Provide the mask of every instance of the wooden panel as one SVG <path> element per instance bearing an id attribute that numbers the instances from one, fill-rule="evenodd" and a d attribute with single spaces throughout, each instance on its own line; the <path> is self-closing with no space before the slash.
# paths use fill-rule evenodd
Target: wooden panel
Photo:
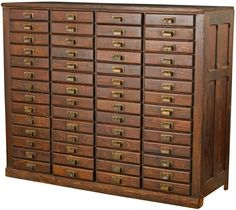
<path id="1" fill-rule="evenodd" d="M 207 50 L 209 58 L 207 62 L 208 62 L 208 70 L 212 70 L 216 69 L 217 63 L 216 65 L 217 57 L 216 59 L 217 54 L 216 56 L 217 40 L 217 25 L 212 25 L 208 27 L 208 32 L 207 32 L 209 37 L 208 40 L 207 44 L 208 46 L 206 50 Z"/>
<path id="2" fill-rule="evenodd" d="M 11 66 L 25 67 L 36 68 L 49 68 L 49 59 L 47 58 L 35 58 L 21 57 L 11 56 Z"/>
<path id="3" fill-rule="evenodd" d="M 49 29 L 49 26 L 47 22 L 27 22 L 15 21 L 11 21 L 10 24 L 10 31 L 15 32 L 29 32 L 44 33 L 48 33 Z"/>
<path id="4" fill-rule="evenodd" d="M 11 86 L 12 89 L 15 90 L 21 91 L 34 92 L 45 93 L 49 93 L 49 83 L 47 82 L 41 82 L 29 81 L 25 81 L 12 79 Z"/>
<path id="5" fill-rule="evenodd" d="M 11 74 L 12 78 L 19 79 L 31 80 L 35 80 L 48 81 L 49 79 L 49 71 L 37 69 L 29 69 L 13 67 L 11 69 Z"/>
<path id="6" fill-rule="evenodd" d="M 53 10 L 51 13 L 51 20 L 57 22 L 61 21 L 72 22 L 93 22 L 93 13 L 91 12 L 84 12 L 72 11 L 74 10 L 70 11 Z"/>
<path id="7" fill-rule="evenodd" d="M 11 9 L 10 12 L 10 19 L 21 20 L 47 20 L 49 19 L 49 15 L 47 10 L 31 10 L 33 9 L 28 10 L 22 9 L 24 10 L 20 9 Z"/>
<path id="8" fill-rule="evenodd" d="M 13 91 L 12 97 L 12 101 L 17 102 L 31 103 L 36 104 L 42 104 L 49 105 L 49 96 L 48 94 L 34 93 L 30 92 L 32 93 L 17 91 Z"/>
<path id="9" fill-rule="evenodd" d="M 93 33 L 93 25 L 91 24 L 87 24 L 81 23 L 77 24 L 73 23 L 52 23 L 51 29 L 52 33 L 57 34 L 67 34 L 84 35 L 92 35 Z"/>
<path id="10" fill-rule="evenodd" d="M 10 33 L 10 41 L 11 43 L 26 44 L 44 45 L 48 45 L 49 43 L 49 38 L 47 34 L 37 34 L 21 33 Z"/>
<path id="11" fill-rule="evenodd" d="M 14 55 L 19 55 L 31 57 L 48 57 L 49 55 L 49 48 L 45 46 L 35 46 L 21 45 L 11 44 L 11 54 Z"/>

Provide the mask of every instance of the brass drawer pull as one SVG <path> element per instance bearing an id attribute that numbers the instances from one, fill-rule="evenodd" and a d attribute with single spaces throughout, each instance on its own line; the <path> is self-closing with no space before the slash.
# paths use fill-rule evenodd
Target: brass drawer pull
<path id="1" fill-rule="evenodd" d="M 161 154 L 170 155 L 172 153 L 172 149 L 167 147 L 161 147 L 160 150 Z"/>
<path id="2" fill-rule="evenodd" d="M 112 54 L 112 60 L 116 61 L 120 61 L 125 60 L 125 56 L 123 55 L 116 54 Z"/>
<path id="3" fill-rule="evenodd" d="M 112 159 L 115 160 L 122 160 L 123 158 L 123 153 L 119 152 L 112 152 Z"/>
<path id="4" fill-rule="evenodd" d="M 76 44 L 76 40 L 71 38 L 66 38 L 66 44 L 71 45 L 75 45 Z"/>
<path id="5" fill-rule="evenodd" d="M 31 163 L 26 163 L 26 169 L 31 171 L 35 171 L 36 169 L 36 165 Z"/>
<path id="6" fill-rule="evenodd" d="M 66 81 L 71 82 L 76 82 L 77 80 L 77 76 L 67 75 L 66 77 Z"/>
<path id="7" fill-rule="evenodd" d="M 77 68 L 77 64 L 75 63 L 67 63 L 66 66 L 67 69 L 76 69 Z"/>
<path id="8" fill-rule="evenodd" d="M 172 122 L 161 122 L 161 127 L 164 129 L 173 129 L 174 125 L 174 123 Z"/>
<path id="9" fill-rule="evenodd" d="M 23 16 L 25 19 L 32 19 L 34 15 L 33 13 L 25 12 L 24 11 Z"/>
<path id="10" fill-rule="evenodd" d="M 124 167 L 120 166 L 113 165 L 112 168 L 112 172 L 117 173 L 123 173 L 123 168 Z"/>
<path id="11" fill-rule="evenodd" d="M 162 140 L 170 142 L 173 140 L 173 135 L 163 134 L 161 134 L 161 140 Z"/>
<path id="12" fill-rule="evenodd" d="M 68 164 L 76 166 L 77 164 L 78 166 L 78 160 L 71 158 L 68 157 L 67 160 Z"/>
<path id="13" fill-rule="evenodd" d="M 24 36 L 24 40 L 23 38 L 24 42 L 24 43 L 28 44 L 29 43 L 33 43 L 34 41 L 34 37 L 32 37 Z"/>
<path id="14" fill-rule="evenodd" d="M 171 168 L 172 166 L 172 162 L 167 160 L 161 160 L 161 166 L 167 168 Z"/>
<path id="15" fill-rule="evenodd" d="M 121 91 L 112 91 L 112 97 L 115 98 L 122 98 L 124 95 L 125 94 Z"/>
<path id="16" fill-rule="evenodd" d="M 162 75 L 166 77 L 173 77 L 175 72 L 173 71 L 175 70 L 162 70 Z"/>
<path id="17" fill-rule="evenodd" d="M 117 48 L 121 48 L 125 47 L 125 41 L 113 41 L 113 46 Z"/>
<path id="18" fill-rule="evenodd" d="M 125 18 L 122 16 L 113 16 L 112 19 L 114 22 L 124 22 Z"/>
<path id="19" fill-rule="evenodd" d="M 33 55 L 34 53 L 34 49 L 26 48 L 24 50 L 24 54 L 27 55 Z"/>
<path id="20" fill-rule="evenodd" d="M 34 147 L 35 146 L 35 142 L 31 140 L 26 140 L 26 145 L 30 147 Z"/>
<path id="21" fill-rule="evenodd" d="M 72 123 L 67 123 L 66 126 L 67 130 L 70 130 L 77 131 L 79 127 L 78 124 Z"/>
<path id="22" fill-rule="evenodd" d="M 162 30 L 162 36 L 165 37 L 174 37 L 176 34 L 175 30 Z"/>
<path id="23" fill-rule="evenodd" d="M 77 176 L 77 172 L 73 171 L 68 171 L 68 176 L 72 178 L 78 177 Z"/>
<path id="24" fill-rule="evenodd" d="M 171 185 L 165 184 L 160 183 L 160 190 L 164 192 L 170 192 L 172 187 Z"/>
<path id="25" fill-rule="evenodd" d="M 66 52 L 66 56 L 69 57 L 76 57 L 77 55 L 77 51 L 67 50 Z"/>
<path id="26" fill-rule="evenodd" d="M 73 143 L 78 143 L 79 141 L 79 137 L 75 135 L 67 135 L 67 141 Z"/>
<path id="27" fill-rule="evenodd" d="M 66 101 L 67 105 L 72 106 L 74 106 L 78 105 L 78 100 L 69 98 L 67 98 Z"/>
<path id="28" fill-rule="evenodd" d="M 33 30 L 33 25 L 31 24 L 23 24 L 23 28 L 25 31 L 29 31 Z"/>
<path id="29" fill-rule="evenodd" d="M 163 51 L 172 52 L 176 50 L 176 45 L 163 45 Z"/>
<path id="30" fill-rule="evenodd" d="M 35 89 L 35 88 L 34 84 L 30 83 L 25 83 L 24 85 L 24 89 L 28 91 L 31 91 Z"/>
<path id="31" fill-rule="evenodd" d="M 172 24 L 176 23 L 176 18 L 174 17 L 163 17 L 162 20 L 163 23 L 168 24 Z"/>
<path id="32" fill-rule="evenodd" d="M 68 21 L 73 21 L 77 19 L 77 15 L 75 14 L 68 14 L 67 13 L 66 18 Z"/>
<path id="33" fill-rule="evenodd" d="M 117 123 L 123 123 L 125 119 L 124 117 L 120 116 L 112 116 L 112 122 Z"/>
<path id="34" fill-rule="evenodd" d="M 33 60 L 25 59 L 24 58 L 24 62 L 23 60 L 25 66 L 33 66 L 34 65 L 34 61 Z"/>
<path id="35" fill-rule="evenodd" d="M 77 153 L 77 147 L 69 146 L 68 145 L 66 149 L 67 153 L 72 153 L 73 154 Z"/>
<path id="36" fill-rule="evenodd" d="M 162 102 L 167 103 L 172 103 L 174 101 L 174 97 L 172 96 L 162 96 L 161 99 L 162 97 Z"/>
<path id="37" fill-rule="evenodd" d="M 173 114 L 174 110 L 173 109 L 161 108 L 161 114 L 164 116 L 171 116 Z"/>
<path id="38" fill-rule="evenodd" d="M 67 111 L 67 113 L 68 117 L 73 118 L 77 118 L 78 116 L 78 112 L 72 111 Z"/>
<path id="39" fill-rule="evenodd" d="M 171 180 L 172 178 L 172 174 L 170 173 L 164 172 L 160 172 L 160 178 L 164 180 Z"/>
<path id="40" fill-rule="evenodd" d="M 26 113 L 30 113 L 31 114 L 35 112 L 35 108 L 30 106 L 24 106 L 24 112 Z"/>
<path id="41" fill-rule="evenodd" d="M 78 88 L 76 88 L 68 87 L 66 90 L 67 94 L 76 95 L 78 94 Z"/>
<path id="42" fill-rule="evenodd" d="M 120 79 L 112 79 L 112 84 L 115 86 L 120 86 L 124 85 L 124 80 Z"/>
<path id="43" fill-rule="evenodd" d="M 34 125 L 35 124 L 35 120 L 31 118 L 25 118 L 26 123 L 29 125 Z"/>
<path id="44" fill-rule="evenodd" d="M 113 104 L 113 110 L 116 111 L 123 111 L 125 106 L 121 104 Z"/>
<path id="45" fill-rule="evenodd" d="M 114 184 L 118 185 L 122 184 L 122 177 L 112 176 L 112 184 Z"/>
<path id="46" fill-rule="evenodd" d="M 112 129 L 112 134 L 115 136 L 124 136 L 125 133 L 124 130 L 120 129 Z"/>
<path id="47" fill-rule="evenodd" d="M 112 31 L 113 35 L 118 36 L 126 35 L 125 34 L 125 30 L 123 29 L 113 29 Z"/>
<path id="48" fill-rule="evenodd" d="M 173 65 L 175 62 L 174 58 L 162 58 L 161 63 L 167 65 Z"/>
<path id="49" fill-rule="evenodd" d="M 31 95 L 25 95 L 24 97 L 26 102 L 31 102 L 35 101 L 35 96 Z"/>
<path id="50" fill-rule="evenodd" d="M 162 89 L 165 90 L 174 90 L 175 86 L 173 83 L 162 83 Z"/>
<path id="51" fill-rule="evenodd" d="M 35 77 L 35 73 L 33 72 L 24 72 L 24 75 L 25 79 L 33 79 Z"/>
<path id="52" fill-rule="evenodd" d="M 25 129 L 25 135 L 31 137 L 35 137 L 36 135 L 36 131 L 35 130 Z"/>
<path id="53" fill-rule="evenodd" d="M 28 159 L 35 159 L 36 158 L 36 154 L 37 153 L 33 152 L 26 151 L 25 153 L 25 157 Z"/>
<path id="54" fill-rule="evenodd" d="M 113 66 L 112 69 L 113 73 L 124 73 L 124 67 L 119 67 Z"/>
<path id="55" fill-rule="evenodd" d="M 118 148 L 122 148 L 124 143 L 123 141 L 113 140 L 112 141 L 112 146 Z"/>
<path id="56" fill-rule="evenodd" d="M 69 32 L 76 32 L 77 31 L 77 27 L 75 26 L 66 26 L 66 31 Z"/>

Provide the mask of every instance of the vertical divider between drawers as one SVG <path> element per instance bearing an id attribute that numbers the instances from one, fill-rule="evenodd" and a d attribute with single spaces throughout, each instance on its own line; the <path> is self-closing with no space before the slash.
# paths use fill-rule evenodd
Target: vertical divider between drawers
<path id="1" fill-rule="evenodd" d="M 48 35 L 49 43 L 49 101 L 50 111 L 49 115 L 50 121 L 50 162 L 50 168 L 52 174 L 53 172 L 53 146 L 52 127 L 52 95 L 52 68 L 51 64 L 52 62 L 51 47 L 52 49 L 51 42 L 51 38 L 52 32 L 51 28 L 52 24 L 51 15 L 51 10 L 48 10 L 49 16 L 49 31 Z"/>

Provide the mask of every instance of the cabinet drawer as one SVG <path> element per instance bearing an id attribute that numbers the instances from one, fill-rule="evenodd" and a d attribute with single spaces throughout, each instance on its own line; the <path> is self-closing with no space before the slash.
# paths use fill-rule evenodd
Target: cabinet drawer
<path id="1" fill-rule="evenodd" d="M 21 57 L 11 56 L 11 66 L 21 67 L 34 68 L 49 68 L 49 59 L 47 58 L 37 58 Z"/>
<path id="2" fill-rule="evenodd" d="M 91 170 L 84 169 L 80 169 L 68 167 L 61 166 L 55 165 L 53 165 L 53 174 L 56 175 L 66 177 L 78 179 L 92 181 L 93 179 L 93 171 Z"/>
<path id="3" fill-rule="evenodd" d="M 140 153 L 127 152 L 118 150 L 104 149 L 100 148 L 96 148 L 96 157 L 99 158 L 107 160 L 110 160 L 124 162 L 138 164 L 140 164 Z"/>
<path id="4" fill-rule="evenodd" d="M 49 93 L 49 83 L 47 82 L 40 82 L 30 81 L 14 80 L 12 78 L 11 83 L 11 87 L 13 90 L 24 91 L 30 92 L 34 92 Z"/>
<path id="5" fill-rule="evenodd" d="M 133 127 L 140 127 L 141 123 L 141 119 L 140 116 L 128 115 L 121 114 L 117 114 L 106 112 L 97 111 L 96 116 L 97 122 L 98 122 L 106 124 L 110 124 L 125 125 Z"/>
<path id="6" fill-rule="evenodd" d="M 123 175 L 118 175 L 110 173 L 101 172 L 97 171 L 99 172 L 96 172 L 96 180 L 99 182 L 105 183 L 112 184 L 120 186 L 125 186 L 129 187 L 138 188 L 140 187 L 140 178 L 136 177 L 129 176 Z"/>
<path id="7" fill-rule="evenodd" d="M 126 26 L 108 25 L 97 25 L 96 28 L 97 32 L 96 30 L 98 36 L 105 36 L 122 37 L 129 37 L 140 38 L 142 36 L 142 32 L 141 27 L 130 26 Z"/>
<path id="8" fill-rule="evenodd" d="M 54 45 L 63 46 L 67 46 L 83 48 L 93 48 L 93 38 L 91 37 L 82 37 L 68 36 L 56 35 L 52 35 L 51 38 L 51 44 Z"/>
<path id="9" fill-rule="evenodd" d="M 191 157 L 191 148 L 188 146 L 171 145 L 159 143 L 145 142 L 144 143 L 143 149 L 145 153 L 149 153 L 159 155 L 166 155 L 171 156 L 184 157 L 188 158 Z"/>
<path id="10" fill-rule="evenodd" d="M 27 22 L 15 21 L 11 21 L 10 24 L 10 31 L 13 32 L 27 32 L 44 33 L 48 33 L 49 31 L 49 26 L 47 22 Z"/>
<path id="11" fill-rule="evenodd" d="M 52 133 L 53 141 L 68 143 L 78 144 L 87 145 L 93 145 L 93 137 L 92 135 L 84 134 L 73 133 L 69 132 L 53 130 Z"/>
<path id="12" fill-rule="evenodd" d="M 50 173 L 51 169 L 49 168 L 51 168 L 49 163 L 45 163 L 33 161 L 24 160 L 20 159 L 13 158 L 12 165 L 12 167 L 17 169 L 30 171 L 32 172 L 49 173 Z"/>
<path id="13" fill-rule="evenodd" d="M 194 79 L 193 78 L 193 71 L 192 69 L 174 68 L 161 67 L 153 66 L 145 66 L 144 72 L 145 76 L 146 77 L 155 78 L 172 79 L 190 80 Z"/>
<path id="14" fill-rule="evenodd" d="M 97 92 L 97 98 L 102 98 L 120 101 L 132 101 L 139 102 L 140 100 L 140 91 L 136 90 L 126 90 L 120 89 L 104 88 L 98 87 L 100 88 L 96 88 Z"/>
<path id="15" fill-rule="evenodd" d="M 12 125 L 12 134 L 18 136 L 26 137 L 31 138 L 47 139 L 48 141 L 50 138 L 50 131 L 49 129 L 37 128 L 30 127 L 24 126 Z"/>
<path id="16" fill-rule="evenodd" d="M 93 121 L 93 111 L 91 110 L 92 111 L 77 109 L 72 109 L 56 107 L 53 107 L 52 110 L 52 116 L 56 118 L 74 119 L 75 120 Z"/>
<path id="17" fill-rule="evenodd" d="M 11 77 L 17 79 L 34 80 L 49 81 L 49 71 L 36 69 L 30 69 L 22 68 L 12 67 L 11 70 Z"/>
<path id="18" fill-rule="evenodd" d="M 122 174 L 138 176 L 140 176 L 140 166 L 136 165 L 129 164 L 116 162 L 100 160 L 96 160 L 96 170 L 107 172 Z"/>
<path id="19" fill-rule="evenodd" d="M 145 38 L 148 39 L 157 39 L 174 40 L 176 39 L 181 40 L 193 40 L 194 38 L 194 31 L 193 29 L 181 28 L 158 28 L 146 27 L 145 30 Z"/>
<path id="20" fill-rule="evenodd" d="M 108 111 L 110 111 L 120 113 L 138 114 L 142 113 L 141 112 L 141 105 L 137 103 L 123 102 L 110 101 L 106 100 L 102 100 L 98 99 L 96 104 L 97 108 L 97 110 Z"/>
<path id="21" fill-rule="evenodd" d="M 148 25 L 163 25 L 180 26 L 193 26 L 194 24 L 194 16 L 192 15 L 178 15 L 160 14 L 146 14 L 145 17 L 145 24 Z"/>
<path id="22" fill-rule="evenodd" d="M 63 72 L 53 71 L 51 75 L 52 75 L 52 81 L 57 82 L 69 83 L 80 84 L 92 85 L 93 83 L 93 75 L 91 74 L 81 74 L 77 73 Z"/>
<path id="23" fill-rule="evenodd" d="M 100 136 L 96 136 L 96 146 L 99 147 L 115 149 L 122 149 L 136 152 L 140 152 L 140 141 L 131 140 L 116 138 L 106 137 Z"/>
<path id="24" fill-rule="evenodd" d="M 100 37 L 96 39 L 97 44 L 97 48 L 100 49 L 116 49 L 123 50 L 121 49 L 132 50 L 140 50 L 141 52 L 141 40 L 139 39 L 126 39 L 108 38 L 104 38 Z"/>
<path id="25" fill-rule="evenodd" d="M 26 44 L 33 45 L 48 45 L 49 43 L 49 36 L 46 34 L 37 34 L 21 33 L 10 33 L 10 43 Z"/>
<path id="26" fill-rule="evenodd" d="M 74 22 L 93 22 L 93 13 L 91 12 L 87 12 L 69 11 L 55 11 L 55 10 L 51 12 L 51 20 L 57 22 L 57 21 Z"/>
<path id="27" fill-rule="evenodd" d="M 83 122 L 73 121 L 65 120 L 53 119 L 52 122 L 52 127 L 53 129 L 64 130 L 74 132 L 78 132 L 93 133 L 93 123 L 91 122 Z"/>
<path id="28" fill-rule="evenodd" d="M 97 50 L 97 60 L 100 61 L 118 62 L 123 63 L 128 63 L 141 64 L 141 53 L 127 52 L 113 51 Z"/>
<path id="29" fill-rule="evenodd" d="M 161 156 L 152 155 L 144 154 L 144 165 L 156 167 L 168 168 L 171 169 L 186 170 L 190 170 L 191 168 L 191 161 L 187 159 L 174 158 Z"/>
<path id="30" fill-rule="evenodd" d="M 143 188 L 145 189 L 159 191 L 167 193 L 174 193 L 184 195 L 190 195 L 190 185 L 186 184 L 173 183 L 160 181 L 149 179 L 144 178 L 143 181 Z"/>
<path id="31" fill-rule="evenodd" d="M 52 86 L 52 93 L 55 94 L 62 94 L 78 96 L 82 96 L 93 97 L 93 88 L 90 86 L 75 85 L 57 84 L 53 83 Z"/>
<path id="32" fill-rule="evenodd" d="M 11 44 L 10 47 L 10 51 L 11 55 L 19 55 L 31 57 L 48 57 L 49 55 L 49 48 L 46 46 L 35 46 L 21 45 Z"/>
<path id="33" fill-rule="evenodd" d="M 35 127 L 42 127 L 49 128 L 50 126 L 50 119 L 46 117 L 38 117 L 32 116 L 34 117 L 26 115 L 12 114 L 12 121 L 14 124 L 18 124 L 23 125 Z"/>
<path id="34" fill-rule="evenodd" d="M 94 162 L 92 158 L 79 157 L 75 156 L 61 154 L 55 153 L 53 155 L 53 163 L 56 164 L 71 166 L 76 167 L 89 169 L 93 169 Z"/>
<path id="35" fill-rule="evenodd" d="M 20 148 L 14 148 L 13 146 L 13 157 L 17 158 L 33 160 L 45 162 L 50 162 L 50 153 L 48 152 L 39 151 L 26 149 Z"/>
<path id="36" fill-rule="evenodd" d="M 70 23 L 52 23 L 52 29 L 51 27 L 52 33 L 67 34 L 85 35 L 93 35 L 93 24 L 86 24 L 78 23 L 80 24 Z"/>
<path id="37" fill-rule="evenodd" d="M 190 183 L 190 172 L 179 171 L 175 170 L 168 170 L 160 168 L 154 168 L 145 166 L 143 169 L 143 176 L 146 178 L 156 179 L 161 180 L 168 181 L 179 182 L 186 183 Z"/>
<path id="38" fill-rule="evenodd" d="M 50 142 L 48 141 L 36 139 L 25 138 L 23 137 L 12 136 L 12 145 L 17 147 L 21 147 L 31 149 L 46 151 L 50 151 Z"/>
<path id="39" fill-rule="evenodd" d="M 108 136 L 110 136 L 122 138 L 140 139 L 140 129 L 136 128 L 126 127 L 116 126 L 100 124 L 97 124 L 96 129 L 97 134 Z"/>
<path id="40" fill-rule="evenodd" d="M 81 156 L 89 157 L 93 157 L 93 147 L 89 146 L 79 145 L 74 145 L 59 143 L 54 142 L 53 145 L 53 152 L 63 153 L 72 155 Z"/>
<path id="41" fill-rule="evenodd" d="M 49 19 L 49 15 L 47 10 L 27 10 L 15 9 L 11 9 L 10 12 L 10 19 L 17 20 L 47 20 Z"/>

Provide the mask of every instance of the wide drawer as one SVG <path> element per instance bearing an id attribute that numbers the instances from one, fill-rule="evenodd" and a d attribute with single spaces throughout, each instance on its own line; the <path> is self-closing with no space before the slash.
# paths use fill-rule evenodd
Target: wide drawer
<path id="1" fill-rule="evenodd" d="M 49 71 L 45 70 L 35 69 L 30 69 L 22 68 L 12 67 L 11 70 L 11 77 L 17 79 L 34 80 L 49 81 Z"/>
<path id="2" fill-rule="evenodd" d="M 125 163 L 122 163 L 110 161 L 101 160 L 97 159 L 99 160 L 96 160 L 96 170 L 101 171 L 114 173 L 121 174 L 137 176 L 140 176 L 140 166 L 136 165 L 129 164 Z"/>
<path id="3" fill-rule="evenodd" d="M 93 169 L 94 162 L 92 158 L 80 157 L 68 155 L 61 154 L 55 153 L 53 155 L 53 163 L 56 164 L 71 166 L 76 167 L 89 169 Z"/>
<path id="4" fill-rule="evenodd" d="M 117 150 L 105 149 L 100 148 L 96 148 L 96 157 L 99 158 L 107 160 L 110 160 L 124 162 L 138 164 L 140 164 L 140 157 L 141 159 L 140 153 L 129 152 Z"/>
<path id="5" fill-rule="evenodd" d="M 11 82 L 11 88 L 14 90 L 22 91 L 33 92 L 45 93 L 49 93 L 49 83 L 47 82 L 41 82 L 29 81 L 25 81 L 12 79 Z"/>
<path id="6" fill-rule="evenodd" d="M 47 68 L 48 70 L 49 66 L 49 59 L 47 58 L 33 58 L 25 57 L 11 56 L 11 66 L 21 67 L 34 68 Z"/>
<path id="7" fill-rule="evenodd" d="M 13 32 L 27 32 L 44 33 L 48 33 L 49 31 L 49 26 L 47 22 L 27 22 L 15 21 L 11 21 L 10 24 L 10 31 Z"/>
<path id="8" fill-rule="evenodd" d="M 74 24 L 76 23 L 52 23 L 51 27 L 52 33 L 58 34 L 56 33 L 63 34 L 68 34 L 85 35 L 93 35 L 93 24 L 88 24 L 80 23 Z"/>
<path id="9" fill-rule="evenodd" d="M 19 55 L 31 57 L 48 57 L 49 55 L 49 47 L 45 46 L 37 46 L 21 45 L 11 44 L 10 47 L 10 51 L 11 55 Z"/>
<path id="10" fill-rule="evenodd" d="M 49 43 L 49 36 L 46 34 L 37 34 L 21 33 L 10 33 L 10 43 L 26 44 L 33 45 L 48 45 Z"/>
<path id="11" fill-rule="evenodd" d="M 19 9 L 11 9 L 10 12 L 10 19 L 17 20 L 48 20 L 49 18 L 49 11 L 47 10 L 27 10 L 23 9 L 25 10 Z"/>
<path id="12" fill-rule="evenodd" d="M 66 177 L 78 179 L 92 181 L 93 179 L 93 171 L 91 170 L 84 169 L 80 169 L 68 167 L 61 166 L 55 165 L 53 165 L 53 174 L 56 175 Z"/>
<path id="13" fill-rule="evenodd" d="M 93 157 L 93 147 L 89 146 L 79 145 L 72 145 L 68 144 L 60 143 L 53 142 L 53 152 L 69 154 L 78 156 Z"/>
<path id="14" fill-rule="evenodd" d="M 51 12 L 51 20 L 57 22 L 57 21 L 74 22 L 93 22 L 93 12 L 89 12 L 73 11 L 64 11 L 58 10 L 60 11 L 55 10 Z"/>

